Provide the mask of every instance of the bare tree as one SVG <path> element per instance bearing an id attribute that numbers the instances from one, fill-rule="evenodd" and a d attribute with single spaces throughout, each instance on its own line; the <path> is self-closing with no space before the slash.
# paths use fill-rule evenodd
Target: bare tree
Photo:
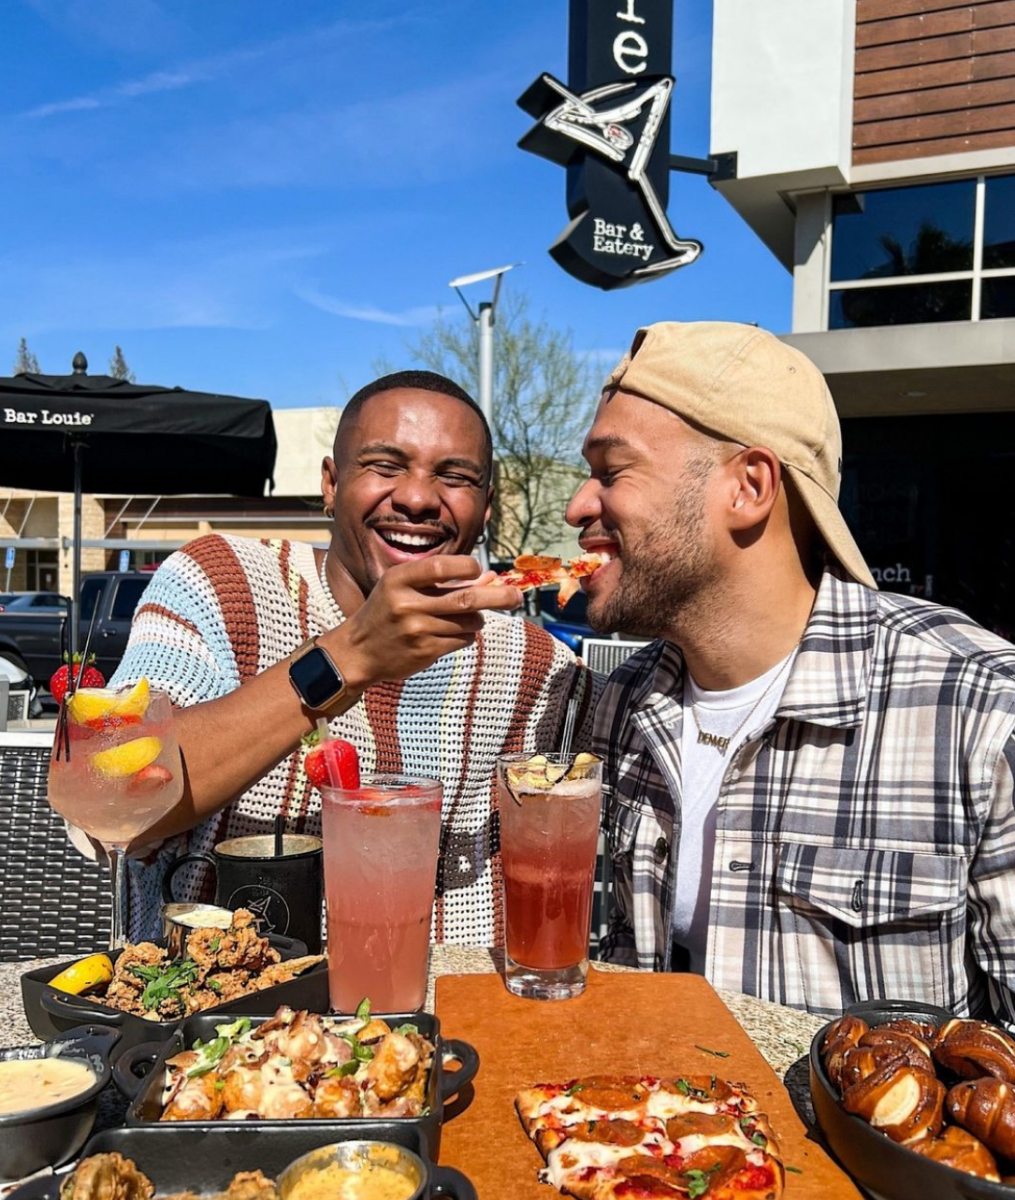
<path id="1" fill-rule="evenodd" d="M 562 539 L 562 514 L 568 498 L 583 477 L 580 449 L 598 393 L 599 377 L 586 359 L 574 350 L 572 331 L 552 328 L 544 317 L 531 318 L 527 296 L 506 292 L 498 307 L 495 326 L 493 436 L 496 465 L 497 501 L 491 524 L 491 555 L 509 560 L 523 553 L 538 553 Z M 475 396 L 478 391 L 478 331 L 473 322 L 442 313 L 429 330 L 408 346 L 417 360 L 427 367 L 457 380 Z"/>
<path id="2" fill-rule="evenodd" d="M 121 348 L 118 344 L 109 362 L 108 373 L 110 377 L 132 383 L 136 382 L 136 375 L 130 370 Z"/>
<path id="3" fill-rule="evenodd" d="M 26 337 L 21 337 L 18 347 L 16 359 L 13 371 L 13 375 L 32 374 L 41 374 L 39 363 L 35 355 L 28 347 Z"/>

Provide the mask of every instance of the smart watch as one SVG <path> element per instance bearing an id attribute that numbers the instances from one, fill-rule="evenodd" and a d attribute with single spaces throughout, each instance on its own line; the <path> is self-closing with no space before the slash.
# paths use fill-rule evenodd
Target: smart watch
<path id="1" fill-rule="evenodd" d="M 289 665 L 289 677 L 294 689 L 305 706 L 311 710 L 320 711 L 329 709 L 340 699 L 347 687 L 344 678 L 326 650 L 319 646 L 316 638 L 305 643 L 291 657 Z"/>

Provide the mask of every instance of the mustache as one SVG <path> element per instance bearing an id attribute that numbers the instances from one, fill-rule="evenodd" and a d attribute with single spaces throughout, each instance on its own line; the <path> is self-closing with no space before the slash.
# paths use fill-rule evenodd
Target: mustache
<path id="1" fill-rule="evenodd" d="M 441 536 L 446 540 L 456 537 L 456 530 L 444 522 L 417 522 L 409 520 L 395 521 L 386 520 L 382 518 L 373 518 L 366 521 L 366 527 L 371 530 L 381 532 L 385 530 L 411 526 L 416 531 L 422 533 L 430 533 Z"/>
<path id="2" fill-rule="evenodd" d="M 595 539 L 619 541 L 615 532 L 601 525 L 590 525 L 583 528 L 579 536 L 579 541 L 581 542 Z"/>

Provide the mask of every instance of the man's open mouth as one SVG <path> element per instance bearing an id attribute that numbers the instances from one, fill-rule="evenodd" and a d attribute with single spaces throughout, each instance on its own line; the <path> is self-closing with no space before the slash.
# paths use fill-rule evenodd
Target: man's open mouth
<path id="1" fill-rule="evenodd" d="M 580 544 L 584 554 L 599 556 L 602 560 L 602 564 L 590 575 L 581 580 L 582 586 L 593 583 L 606 572 L 612 562 L 619 560 L 621 556 L 619 544 L 615 541 L 602 539 L 592 539 L 587 542 L 581 540 Z"/>
<path id="2" fill-rule="evenodd" d="M 412 555 L 424 555 L 433 551 L 445 544 L 448 539 L 443 531 L 431 529 L 420 529 L 412 531 L 374 526 L 374 531 L 385 544 L 401 554 Z"/>

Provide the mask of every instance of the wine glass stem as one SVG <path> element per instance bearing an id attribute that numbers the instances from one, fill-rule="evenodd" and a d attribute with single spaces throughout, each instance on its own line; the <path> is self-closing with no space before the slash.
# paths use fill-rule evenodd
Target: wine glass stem
<path id="1" fill-rule="evenodd" d="M 110 861 L 112 881 L 112 921 L 110 941 L 110 950 L 121 949 L 126 942 L 124 924 L 124 894 L 126 879 L 126 857 L 125 848 L 121 846 L 110 846 L 108 850 Z"/>

